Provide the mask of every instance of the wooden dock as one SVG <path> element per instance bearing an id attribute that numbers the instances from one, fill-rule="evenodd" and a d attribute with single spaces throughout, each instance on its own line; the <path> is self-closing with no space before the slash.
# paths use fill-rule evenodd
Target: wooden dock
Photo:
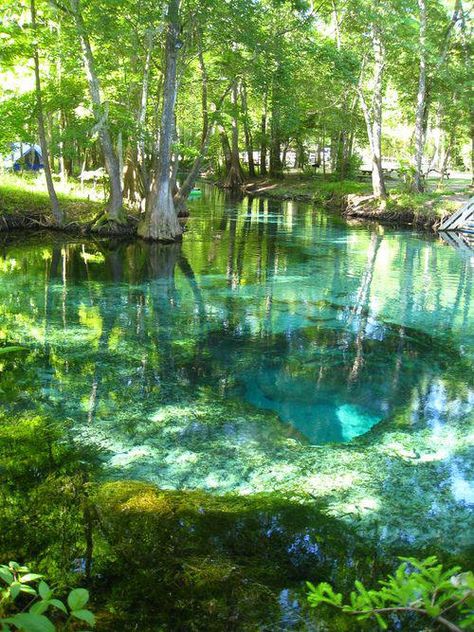
<path id="1" fill-rule="evenodd" d="M 444 219 L 439 228 L 439 232 L 456 231 L 474 234 L 474 197 L 472 197 L 456 211 L 448 217 Z"/>

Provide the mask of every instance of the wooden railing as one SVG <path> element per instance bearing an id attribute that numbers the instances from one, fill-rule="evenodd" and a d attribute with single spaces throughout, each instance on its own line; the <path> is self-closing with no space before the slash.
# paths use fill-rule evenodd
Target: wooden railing
<path id="1" fill-rule="evenodd" d="M 468 224 L 470 220 L 474 221 L 474 197 L 472 197 L 456 211 L 445 219 L 444 219 L 439 228 L 440 231 L 448 231 L 468 229 L 473 229 Z"/>

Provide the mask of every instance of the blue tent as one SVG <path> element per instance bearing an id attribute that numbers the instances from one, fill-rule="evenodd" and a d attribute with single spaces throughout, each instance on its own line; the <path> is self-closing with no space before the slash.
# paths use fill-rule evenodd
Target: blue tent
<path id="1" fill-rule="evenodd" d="M 27 170 L 38 171 L 43 168 L 43 164 L 41 147 L 36 144 L 18 142 L 10 144 L 10 154 L 7 154 L 4 159 L 4 168 L 16 171 Z"/>

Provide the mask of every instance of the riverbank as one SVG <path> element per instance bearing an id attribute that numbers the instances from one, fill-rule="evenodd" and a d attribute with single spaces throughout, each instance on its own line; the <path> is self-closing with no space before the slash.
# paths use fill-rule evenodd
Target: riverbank
<path id="1" fill-rule="evenodd" d="M 255 179 L 244 184 L 242 190 L 246 194 L 280 200 L 292 200 L 321 205 L 328 209 L 337 211 L 349 219 L 365 221 L 375 221 L 386 224 L 436 230 L 440 224 L 443 217 L 452 213 L 468 199 L 469 194 L 450 188 L 430 190 L 423 194 L 414 194 L 403 192 L 393 185 L 389 190 L 387 202 L 382 203 L 371 196 L 371 189 L 369 181 L 357 181 L 351 180 L 339 181 L 323 180 L 313 176 L 290 175 L 283 180 Z"/>
<path id="2" fill-rule="evenodd" d="M 242 188 L 243 194 L 284 201 L 297 201 L 318 205 L 339 213 L 351 220 L 376 221 L 381 223 L 436 231 L 443 217 L 452 213 L 468 199 L 469 195 L 465 190 L 443 189 L 420 194 L 404 193 L 392 185 L 386 202 L 382 204 L 371 195 L 369 182 L 350 180 L 341 181 L 325 180 L 318 176 L 295 174 L 288 174 L 284 180 L 254 179 L 245 183 Z M 128 222 L 124 227 L 107 223 L 96 227 L 95 222 L 105 211 L 105 201 L 99 201 L 95 188 L 90 187 L 80 190 L 73 185 L 65 192 L 58 191 L 58 198 L 67 218 L 66 224 L 60 228 L 55 224 L 47 192 L 41 189 L 40 181 L 9 175 L 0 177 L 0 232 L 29 229 L 33 230 L 50 229 L 77 234 L 99 233 L 105 235 L 135 235 L 138 218 L 137 212 L 127 208 Z"/>
<path id="3" fill-rule="evenodd" d="M 59 203 L 66 216 L 66 223 L 62 226 L 57 225 L 51 211 L 51 206 L 48 193 L 40 188 L 40 183 L 36 180 L 8 175 L 3 175 L 0 180 L 0 232 L 7 232 L 15 230 L 59 230 L 63 232 L 75 234 L 84 234 L 95 233 L 107 235 L 131 235 L 135 233 L 138 216 L 127 208 L 128 223 L 122 226 L 114 225 L 108 222 L 95 226 L 96 220 L 105 213 L 106 205 L 104 201 L 98 201 L 95 189 L 91 187 L 86 187 L 81 194 L 73 185 L 68 193 L 57 191 Z"/>

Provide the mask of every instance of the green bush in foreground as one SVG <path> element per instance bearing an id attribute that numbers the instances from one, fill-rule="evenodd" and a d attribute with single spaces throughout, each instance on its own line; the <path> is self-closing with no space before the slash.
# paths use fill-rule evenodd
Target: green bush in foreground
<path id="1" fill-rule="evenodd" d="M 67 605 L 62 601 L 53 597 L 53 591 L 39 574 L 31 573 L 28 568 L 11 561 L 8 565 L 0 565 L 0 578 L 6 586 L 0 588 L 0 626 L 1 632 L 9 632 L 14 628 L 23 632 L 53 632 L 57 629 L 47 613 L 51 609 L 57 609 L 66 619 L 63 623 L 61 629 L 68 629 L 74 623 L 79 623 L 82 627 L 73 629 L 83 629 L 84 624 L 89 628 L 95 626 L 95 619 L 93 613 L 85 607 L 89 600 L 89 594 L 87 590 L 80 588 L 72 590 L 67 597 Z M 21 600 L 22 597 L 27 599 L 26 602 Z"/>
<path id="2" fill-rule="evenodd" d="M 315 608 L 324 603 L 331 605 L 360 620 L 375 618 L 380 628 L 385 630 L 389 627 L 386 619 L 390 614 L 418 616 L 428 618 L 447 629 L 457 632 L 474 628 L 474 576 L 472 572 L 461 573 L 461 567 L 455 567 L 445 570 L 438 562 L 434 556 L 421 561 L 414 558 L 400 558 L 403 562 L 397 569 L 394 576 L 389 576 L 387 581 L 380 581 L 380 590 L 367 590 L 361 582 L 355 581 L 356 590 L 351 593 L 350 603 L 344 605 L 342 593 L 335 593 L 331 585 L 323 582 L 315 586 L 307 581 L 309 590 L 308 601 L 311 607 Z"/>

